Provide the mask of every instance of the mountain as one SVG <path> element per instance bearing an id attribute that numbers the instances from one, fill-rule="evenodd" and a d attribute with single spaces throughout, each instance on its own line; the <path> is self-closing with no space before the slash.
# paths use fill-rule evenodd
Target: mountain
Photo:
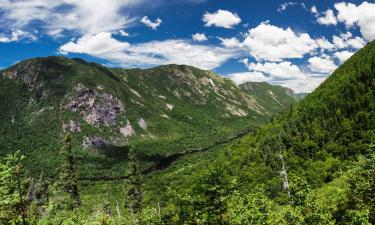
<path id="1" fill-rule="evenodd" d="M 173 175 L 183 180 L 174 182 L 172 186 L 176 187 L 169 196 L 169 208 L 174 210 L 165 210 L 165 215 L 170 216 L 177 211 L 177 223 L 228 224 L 375 224 L 375 193 L 374 189 L 375 151 L 375 40 L 360 50 L 333 72 L 331 76 L 313 92 L 257 130 L 255 134 L 250 134 L 222 149 L 220 154 L 212 153 L 208 156 L 201 156 L 199 164 L 195 169 L 185 163 L 176 165 L 174 169 L 158 176 L 159 180 L 167 179 L 172 180 Z M 248 89 L 252 90 L 254 85 L 250 84 Z M 178 197 L 173 197 L 173 193 L 178 193 Z M 189 180 L 189 174 L 195 174 Z"/>
<path id="2" fill-rule="evenodd" d="M 20 202 L 16 189 L 21 189 L 20 168 L 16 157 L 8 157 L 0 164 L 3 169 L 0 188 L 15 205 L 2 201 L 8 211 L 16 213 L 26 209 L 28 219 L 41 219 L 42 224 L 60 224 L 68 222 L 74 224 L 127 224 L 131 223 L 152 224 L 375 224 L 375 212 L 375 44 L 373 40 L 333 72 L 331 76 L 313 92 L 297 103 L 281 107 L 282 96 L 294 96 L 285 89 L 261 83 L 246 84 L 241 87 L 246 93 L 230 81 L 219 77 L 211 72 L 187 66 L 170 65 L 147 69 L 112 69 L 78 59 L 54 57 L 27 60 L 1 72 L 0 89 L 0 143 L 3 154 L 20 148 L 28 158 L 26 174 L 43 170 L 51 174 L 60 166 L 58 149 L 61 145 L 61 133 L 68 130 L 74 134 L 73 142 L 76 165 L 73 164 L 72 155 L 68 156 L 66 166 L 72 174 L 62 174 L 69 179 L 64 186 L 75 186 L 75 191 L 80 193 L 83 205 L 75 204 L 76 209 L 54 207 L 62 196 L 70 194 L 69 190 L 60 195 L 50 191 L 41 180 L 37 187 L 48 195 L 31 204 L 28 200 L 34 196 L 33 179 L 23 183 L 25 203 Z M 118 176 L 125 174 L 126 156 L 129 144 L 134 144 L 143 166 L 169 155 L 179 157 L 186 149 L 223 142 L 206 151 L 183 157 L 167 169 L 138 176 L 136 157 L 132 156 L 128 176 Z M 229 143 L 220 141 L 243 129 L 260 125 L 255 131 Z M 104 175 L 115 179 L 79 179 L 77 188 L 73 172 L 73 166 L 77 166 L 78 177 Z M 269 106 L 256 98 L 273 100 Z M 51 189 L 65 182 L 60 178 Z M 286 109 L 277 115 L 271 109 Z M 135 201 L 137 211 L 135 216 L 132 206 Z"/>
<path id="3" fill-rule="evenodd" d="M 214 142 L 223 140 L 250 127 L 257 127 L 283 107 L 266 107 L 265 102 L 243 92 L 230 80 L 222 78 L 212 72 L 182 65 L 169 65 L 146 69 L 129 69 L 109 68 L 93 63 L 89 63 L 81 59 L 70 59 L 62 57 L 49 57 L 26 60 L 0 72 L 0 133 L 0 147 L 2 155 L 20 148 L 27 156 L 33 173 L 44 169 L 51 174 L 58 160 L 56 153 L 61 145 L 62 133 L 69 131 L 73 133 L 73 141 L 82 174 L 86 176 L 93 174 L 123 174 L 128 146 L 135 145 L 138 157 L 143 160 L 143 166 L 150 165 L 167 155 L 193 148 L 209 145 Z M 285 100 L 281 104 L 288 104 Z"/>
<path id="4" fill-rule="evenodd" d="M 308 95 L 310 93 L 306 93 L 302 92 L 300 93 L 296 93 L 294 94 L 294 98 L 298 101 L 302 100 L 302 99 Z"/>
<path id="5" fill-rule="evenodd" d="M 268 110 L 268 111 L 278 113 L 286 108 L 288 108 L 291 104 L 295 102 L 294 93 L 291 89 L 277 85 L 271 85 L 265 82 L 247 82 L 239 85 L 239 87 L 244 91 L 257 100 L 262 107 Z"/>

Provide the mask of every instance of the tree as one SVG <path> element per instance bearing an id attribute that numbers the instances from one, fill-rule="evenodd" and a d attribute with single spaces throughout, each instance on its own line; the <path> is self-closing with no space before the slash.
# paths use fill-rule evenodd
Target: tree
<path id="1" fill-rule="evenodd" d="M 141 178 L 140 174 L 139 167 L 136 157 L 134 145 L 129 148 L 128 159 L 128 183 L 127 192 L 129 204 L 129 207 L 131 211 L 131 213 L 137 217 L 139 216 L 141 209 L 142 194 L 141 191 Z"/>
<path id="2" fill-rule="evenodd" d="M 21 163 L 24 158 L 18 151 L 13 154 L 10 154 L 6 156 L 3 162 L 0 162 L 0 224 L 26 224 L 26 209 L 24 197 L 24 189 L 23 189 L 25 182 L 22 176 L 22 163 Z"/>
<path id="3" fill-rule="evenodd" d="M 57 205 L 62 208 L 73 209 L 80 205 L 80 198 L 78 188 L 78 184 L 76 176 L 75 166 L 75 162 L 72 150 L 71 137 L 69 133 L 64 136 L 64 144 L 60 152 L 63 158 L 63 161 L 60 173 L 60 177 L 56 184 L 58 190 L 56 194 L 57 201 Z"/>

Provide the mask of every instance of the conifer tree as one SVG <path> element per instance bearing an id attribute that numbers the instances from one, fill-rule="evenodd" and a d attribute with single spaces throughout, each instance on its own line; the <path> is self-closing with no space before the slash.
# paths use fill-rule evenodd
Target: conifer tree
<path id="1" fill-rule="evenodd" d="M 72 209 L 80 205 L 80 198 L 79 194 L 75 168 L 75 162 L 72 150 L 71 137 L 69 133 L 64 136 L 64 144 L 61 149 L 61 153 L 63 158 L 63 162 L 62 167 L 60 173 L 60 177 L 57 186 L 59 186 L 58 188 L 69 195 L 67 198 L 64 193 L 58 193 L 64 196 L 57 196 L 61 198 L 61 203 L 69 208 L 67 209 Z"/>
<path id="2" fill-rule="evenodd" d="M 141 187 L 141 179 L 139 170 L 139 166 L 136 157 L 135 153 L 135 149 L 132 145 L 129 150 L 128 157 L 128 183 L 127 192 L 128 196 L 129 206 L 131 213 L 137 217 L 139 216 L 141 209 L 141 202 L 142 198 Z"/>

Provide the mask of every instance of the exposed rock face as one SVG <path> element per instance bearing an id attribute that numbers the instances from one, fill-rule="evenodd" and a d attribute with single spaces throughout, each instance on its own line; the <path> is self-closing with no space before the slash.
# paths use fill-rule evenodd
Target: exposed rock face
<path id="1" fill-rule="evenodd" d="M 31 60 L 23 63 L 18 64 L 16 68 L 6 73 L 5 74 L 5 75 L 12 79 L 20 79 L 24 81 L 28 86 L 30 89 L 34 88 L 39 74 L 40 72 L 40 68 L 39 64 L 36 63 Z"/>
<path id="2" fill-rule="evenodd" d="M 106 140 L 100 137 L 96 137 L 97 136 L 93 137 L 85 137 L 82 143 L 82 147 L 85 149 L 92 148 L 102 149 L 106 147 L 108 144 Z"/>
<path id="3" fill-rule="evenodd" d="M 234 105 L 228 104 L 226 104 L 226 109 L 233 115 L 241 117 L 247 116 L 247 113 L 245 111 L 238 107 Z"/>
<path id="4" fill-rule="evenodd" d="M 129 121 L 128 121 L 125 127 L 121 127 L 120 129 L 120 133 L 125 137 L 128 137 L 133 135 L 134 133 L 135 135 L 135 132 L 132 126 Z"/>
<path id="5" fill-rule="evenodd" d="M 148 126 L 146 122 L 143 118 L 140 118 L 138 121 L 138 123 L 139 127 L 140 127 L 145 130 L 146 130 Z"/>
<path id="6" fill-rule="evenodd" d="M 78 85 L 76 88 L 77 93 L 70 98 L 68 103 L 65 107 L 67 110 L 75 112 L 77 111 L 81 113 L 85 121 L 90 124 L 96 126 L 104 125 L 105 126 L 111 126 L 116 124 L 116 120 L 119 113 L 124 112 L 124 108 L 122 102 L 118 99 L 110 94 L 106 93 L 101 93 L 96 90 L 85 88 L 81 86 L 83 85 Z"/>
<path id="7" fill-rule="evenodd" d="M 174 107 L 174 105 L 170 104 L 166 104 L 166 109 L 170 110 L 171 111 Z"/>
<path id="8" fill-rule="evenodd" d="M 74 121 L 70 120 L 71 121 L 67 124 L 63 124 L 63 131 L 66 132 L 68 131 L 73 132 L 81 132 L 81 126 L 79 122 Z"/>

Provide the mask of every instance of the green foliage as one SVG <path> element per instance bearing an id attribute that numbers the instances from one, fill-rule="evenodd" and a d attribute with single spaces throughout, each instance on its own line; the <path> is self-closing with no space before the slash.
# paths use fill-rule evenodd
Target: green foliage
<path id="1" fill-rule="evenodd" d="M 227 187 L 221 189 L 227 199 L 236 199 L 239 205 L 243 204 L 241 199 L 233 193 L 247 193 L 262 183 L 264 192 L 254 192 L 263 196 L 246 200 L 251 205 L 252 200 L 259 198 L 269 203 L 264 212 L 259 214 L 257 208 L 251 207 L 252 211 L 246 217 L 234 216 L 239 212 L 246 212 L 246 206 L 241 206 L 231 203 L 229 208 L 222 208 L 221 213 L 209 212 L 206 218 L 220 214 L 220 221 L 225 222 L 225 215 L 230 215 L 231 220 L 237 223 L 282 224 L 365 224 L 374 223 L 374 205 L 373 158 L 366 154 L 373 153 L 372 142 L 375 138 L 375 83 L 374 79 L 375 71 L 375 42 L 371 42 L 340 67 L 316 90 L 287 111 L 272 119 L 270 123 L 259 128 L 255 135 L 248 135 L 241 140 L 226 147 L 221 156 L 217 157 L 215 165 L 226 165 L 225 175 L 221 175 L 221 179 L 236 180 L 235 189 Z M 201 192 L 200 199 L 209 198 L 210 193 Z M 206 181 L 197 180 L 193 181 L 195 185 L 204 185 Z M 365 154 L 369 161 L 364 164 L 361 159 Z M 255 215 L 259 216 L 256 222 L 252 222 Z M 197 212 L 197 209 L 191 208 L 189 212 Z M 185 221 L 195 221 L 188 216 Z M 199 176 L 206 177 L 204 170 Z M 266 219 L 260 215 L 268 215 Z M 200 217 L 193 214 L 195 219 Z M 213 182 L 215 178 L 208 179 Z"/>
<path id="2" fill-rule="evenodd" d="M 0 163 L 0 224 L 25 224 L 26 219 L 25 218 L 26 206 L 24 198 L 24 187 L 26 184 L 23 178 L 22 165 L 21 161 L 25 158 L 20 154 L 19 150 L 13 154 L 8 154 Z"/>
<path id="3" fill-rule="evenodd" d="M 294 92 L 291 89 L 276 85 L 271 85 L 265 82 L 247 82 L 239 85 L 240 88 L 251 96 L 255 98 L 257 102 L 259 102 L 266 110 L 274 115 L 284 110 L 289 108 L 292 103 L 297 102 L 294 96 Z"/>
<path id="4" fill-rule="evenodd" d="M 139 219 L 141 208 L 142 195 L 141 188 L 141 180 L 138 162 L 137 161 L 135 153 L 135 149 L 132 145 L 129 150 L 128 157 L 129 162 L 128 165 L 128 170 L 127 177 L 128 175 L 127 188 L 127 193 L 128 197 L 127 201 L 129 202 L 128 205 L 132 215 L 134 215 L 136 221 L 140 220 Z"/>
<path id="5" fill-rule="evenodd" d="M 80 198 L 78 190 L 78 182 L 76 176 L 75 163 L 74 156 L 72 150 L 71 137 L 69 133 L 64 136 L 64 144 L 60 151 L 63 157 L 63 162 L 61 163 L 60 174 L 59 179 L 55 182 L 54 186 L 55 190 L 55 197 L 54 201 L 52 205 L 55 209 L 53 210 L 60 210 L 64 209 L 71 210 L 79 206 L 80 204 Z"/>
<path id="6" fill-rule="evenodd" d="M 262 188 L 255 188 L 252 193 L 246 194 L 236 192 L 232 195 L 228 201 L 228 209 L 227 216 L 228 224 L 234 224 L 238 225 L 247 224 L 267 224 L 267 221 L 269 221 L 270 213 L 272 209 L 272 202 L 268 198 L 268 197 L 264 195 Z"/>
<path id="7" fill-rule="evenodd" d="M 255 134 L 250 134 L 221 148 L 185 157 L 165 171 L 148 175 L 141 181 L 136 155 L 142 159 L 143 165 L 180 150 L 199 146 L 219 140 L 234 130 L 252 124 L 257 120 L 259 124 L 268 117 L 248 111 L 250 117 L 240 119 L 233 116 L 223 119 L 217 112 L 224 112 L 226 102 L 219 101 L 214 92 L 208 91 L 205 99 L 216 104 L 202 104 L 200 92 L 192 92 L 192 84 L 199 85 L 199 78 L 209 78 L 228 90 L 234 86 L 226 80 L 216 78 L 208 72 L 185 66 L 164 66 L 148 70 L 111 70 L 95 65 L 63 59 L 56 60 L 59 65 L 53 71 L 67 71 L 82 75 L 81 79 L 67 75 L 65 82 L 53 81 L 52 73 L 47 73 L 46 81 L 52 81 L 46 86 L 55 88 L 51 95 L 55 100 L 64 95 L 64 83 L 71 85 L 78 81 L 94 88 L 99 83 L 103 83 L 109 92 L 122 99 L 129 108 L 126 120 L 133 122 L 141 115 L 149 122 L 148 131 L 135 126 L 136 136 L 126 141 L 136 146 L 137 152 L 133 148 L 119 147 L 119 151 L 128 155 L 127 163 L 117 154 L 91 154 L 77 147 L 73 149 L 79 154 L 79 160 L 91 162 L 84 165 L 80 175 L 85 174 L 93 168 L 103 174 L 116 168 L 118 173 L 123 173 L 127 165 L 129 178 L 126 189 L 123 181 L 79 182 L 83 204 L 73 210 L 48 208 L 48 213 L 41 218 L 30 213 L 27 219 L 40 224 L 295 224 L 301 225 L 350 224 L 375 224 L 375 159 L 374 155 L 375 125 L 375 42 L 371 42 L 340 67 L 314 92 L 258 129 Z M 5 185 L 1 193 L 5 193 L 11 204 L 3 206 L 12 213 L 4 221 L 19 220 L 21 197 L 25 195 L 25 191 L 19 191 L 19 198 L 16 194 L 21 182 L 12 180 L 12 167 L 2 162 L 3 174 L 1 180 Z M 65 178 L 72 179 L 70 187 L 79 185 L 74 176 L 73 158 L 65 157 L 73 152 L 70 141 L 66 140 L 64 148 L 68 154 L 61 158 L 67 159 Z M 75 138 L 74 146 L 79 146 L 84 133 L 99 134 L 108 137 L 114 134 L 108 127 L 99 129 L 83 124 L 84 132 Z M 18 117 L 26 120 L 15 124 L 4 122 L 3 133 L 20 124 L 22 128 L 30 118 L 30 110 Z M 17 129 L 16 137 L 24 136 L 30 138 L 30 134 L 35 132 L 35 142 L 45 143 L 34 127 L 24 133 Z M 155 95 L 164 95 L 175 108 L 170 111 L 161 110 L 157 105 L 166 104 Z M 133 92 L 118 86 L 128 85 L 144 98 L 136 99 Z M 8 99 L 1 95 L 6 106 L 4 112 L 12 112 Z M 32 213 L 38 202 L 25 206 Z M 166 120 L 156 117 L 161 113 L 166 113 L 170 119 Z M 0 143 L 7 143 L 11 139 L 4 134 Z M 56 128 L 53 133 L 57 136 L 59 127 L 51 124 L 48 128 Z M 56 192 L 51 199 L 57 199 L 65 194 Z M 234 94 L 238 97 L 244 94 L 235 88 Z M 16 105 L 23 109 L 26 98 Z M 61 67 L 59 60 L 72 63 Z M 171 88 L 153 90 L 156 85 Z M 91 82 L 86 79 L 87 73 L 94 77 Z M 136 101 L 146 106 L 147 110 L 130 100 Z M 190 97 L 185 96 L 182 91 L 189 91 Z M 66 114 L 67 119 L 78 117 Z M 24 89 L 17 94 L 23 97 Z M 145 199 L 140 206 L 141 196 Z M 42 128 L 42 122 L 35 127 Z M 134 220 L 134 212 L 139 215 Z M 54 64 L 56 59 L 47 62 Z M 8 87 L 16 84 L 9 82 Z M 247 123 L 241 125 L 246 118 Z M 240 104 L 247 104 L 245 100 Z M 97 194 L 106 191 L 103 195 Z"/>
<path id="8" fill-rule="evenodd" d="M 228 138 L 239 131 L 258 126 L 266 121 L 272 112 L 262 111 L 260 105 L 239 89 L 234 83 L 211 72 L 202 70 L 189 66 L 168 65 L 145 70 L 137 69 L 112 69 L 77 59 L 70 59 L 62 57 L 49 57 L 26 60 L 0 72 L 0 155 L 4 156 L 15 148 L 19 148 L 27 157 L 25 164 L 34 178 L 44 171 L 46 176 L 58 177 L 55 166 L 62 160 L 55 147 L 61 144 L 62 123 L 77 122 L 81 123 L 81 132 L 72 133 L 73 143 L 77 161 L 77 176 L 121 176 L 126 172 L 127 151 L 129 144 L 136 147 L 141 168 L 145 168 L 166 156 L 192 148 L 200 148 Z M 77 93 L 76 89 L 79 84 L 91 90 L 112 95 L 123 103 L 125 112 L 118 116 L 115 126 L 93 126 L 85 121 L 80 112 L 69 112 L 65 107 L 69 101 L 69 97 Z M 101 137 L 112 143 L 105 149 L 89 151 L 80 147 L 84 137 Z M 136 132 L 133 136 L 125 138 L 119 131 L 128 121 Z M 147 122 L 147 130 L 137 124 L 141 117 Z M 238 116 L 235 112 L 246 113 L 246 116 Z"/>

